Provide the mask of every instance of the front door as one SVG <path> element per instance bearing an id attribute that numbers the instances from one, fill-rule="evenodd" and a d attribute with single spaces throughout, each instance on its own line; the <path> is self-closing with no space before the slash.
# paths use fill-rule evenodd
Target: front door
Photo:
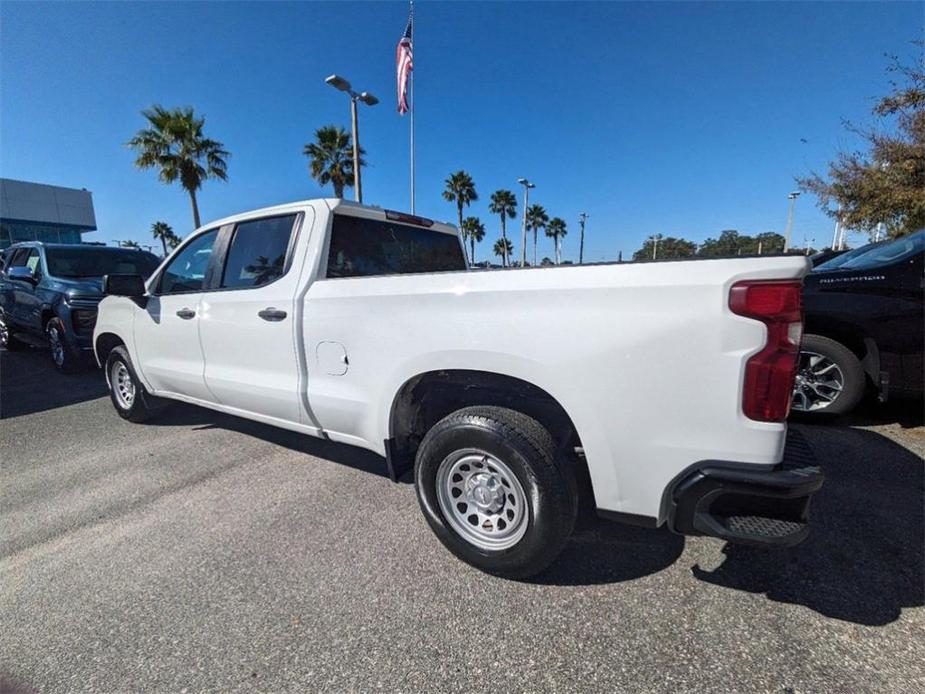
<path id="1" fill-rule="evenodd" d="M 221 405 L 293 423 L 300 422 L 299 366 L 296 347 L 295 299 L 301 267 L 292 257 L 296 233 L 309 233 L 310 220 L 302 226 L 299 214 L 289 214 L 241 222 L 223 233 L 228 235 L 227 244 L 222 242 L 224 262 L 215 290 L 202 296 L 199 327 L 205 361 L 205 384 Z"/>
<path id="2" fill-rule="evenodd" d="M 160 274 L 145 308 L 136 313 L 134 333 L 138 362 L 144 377 L 156 391 L 182 395 L 208 401 L 215 401 L 205 384 L 203 356 L 199 336 L 199 326 L 201 306 L 218 230 L 214 229 L 200 234 L 187 243 Z"/>

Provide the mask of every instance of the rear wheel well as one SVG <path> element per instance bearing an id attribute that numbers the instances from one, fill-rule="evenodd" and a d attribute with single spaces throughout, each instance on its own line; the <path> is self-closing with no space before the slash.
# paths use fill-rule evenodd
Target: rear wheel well
<path id="1" fill-rule="evenodd" d="M 880 372 L 880 364 L 879 351 L 876 343 L 873 339 L 868 337 L 855 327 L 841 323 L 811 319 L 806 322 L 804 333 L 822 336 L 840 343 L 857 357 L 869 379 L 875 384 L 879 382 Z"/>
<path id="2" fill-rule="evenodd" d="M 124 346 L 124 341 L 118 335 L 111 333 L 102 333 L 97 338 L 95 343 L 96 355 L 101 365 L 105 365 L 106 360 L 110 352 L 117 346 Z"/>
<path id="3" fill-rule="evenodd" d="M 390 415 L 388 448 L 391 466 L 399 473 L 412 465 L 418 448 L 424 436 L 432 426 L 449 414 L 462 408 L 477 405 L 501 406 L 520 412 L 538 421 L 548 430 L 561 453 L 572 459 L 579 460 L 573 451 L 581 445 L 576 428 L 561 404 L 546 391 L 524 380 L 491 372 L 471 370 L 441 370 L 420 374 L 410 379 L 400 388 L 393 401 Z"/>

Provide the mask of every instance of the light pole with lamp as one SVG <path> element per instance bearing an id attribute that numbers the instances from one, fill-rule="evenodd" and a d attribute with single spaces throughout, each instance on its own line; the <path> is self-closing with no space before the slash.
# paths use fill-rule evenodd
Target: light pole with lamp
<path id="1" fill-rule="evenodd" d="M 785 245 L 784 252 L 786 253 L 790 248 L 790 244 L 793 220 L 795 201 L 800 195 L 800 191 L 794 191 L 788 194 L 788 198 L 790 201 L 785 236 Z"/>
<path id="2" fill-rule="evenodd" d="M 362 190 L 361 183 L 359 134 L 358 124 L 357 101 L 361 101 L 370 106 L 377 105 L 378 99 L 366 91 L 358 93 L 353 90 L 349 81 L 335 74 L 326 78 L 325 82 L 335 88 L 348 94 L 351 101 L 351 118 L 352 122 L 353 160 L 355 199 L 358 203 L 362 203 Z"/>
<path id="3" fill-rule="evenodd" d="M 521 268 L 526 267 L 527 228 L 527 211 L 528 205 L 529 189 L 535 188 L 535 184 L 531 183 L 525 178 L 520 178 L 516 181 L 524 187 L 524 197 L 522 227 L 522 255 Z"/>

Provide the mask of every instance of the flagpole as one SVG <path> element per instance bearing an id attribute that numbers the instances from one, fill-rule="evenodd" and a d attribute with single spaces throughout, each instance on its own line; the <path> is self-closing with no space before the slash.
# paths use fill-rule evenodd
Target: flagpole
<path id="1" fill-rule="evenodd" d="M 410 203 L 411 213 L 415 215 L 415 122 L 414 118 L 415 110 L 414 81 L 414 68 L 412 63 L 412 69 L 409 76 L 410 81 L 409 92 L 411 102 L 410 107 Z M 414 55 L 414 29 L 413 6 L 413 0 L 410 0 L 410 10 L 412 19 L 411 30 L 411 39 L 412 55 Z"/>

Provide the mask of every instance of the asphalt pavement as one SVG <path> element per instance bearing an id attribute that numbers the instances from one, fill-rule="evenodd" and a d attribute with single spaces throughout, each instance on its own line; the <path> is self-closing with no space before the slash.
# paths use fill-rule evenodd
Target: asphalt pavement
<path id="1" fill-rule="evenodd" d="M 849 420 L 800 427 L 828 477 L 813 505 L 813 536 L 796 549 L 765 551 L 585 518 L 560 559 L 540 577 L 520 583 L 487 576 L 455 560 L 431 534 L 419 512 L 411 484 L 388 482 L 383 459 L 364 452 L 184 405 L 173 405 L 158 422 L 140 426 L 121 420 L 112 409 L 99 371 L 60 377 L 40 352 L 0 353 L 0 680 L 7 690 L 51 692 L 368 691 L 900 692 L 925 691 L 925 589 L 921 405 L 912 402 L 867 410 Z"/>

